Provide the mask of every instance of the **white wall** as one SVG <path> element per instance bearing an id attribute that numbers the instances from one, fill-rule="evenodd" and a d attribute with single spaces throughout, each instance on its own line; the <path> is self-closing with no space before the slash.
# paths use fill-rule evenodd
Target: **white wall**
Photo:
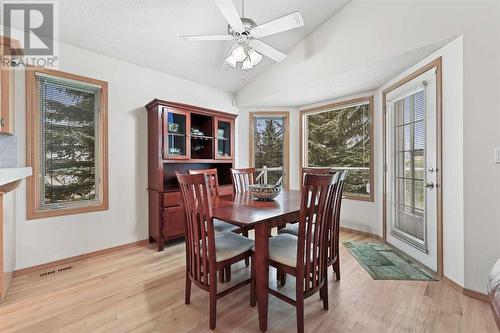
<path id="1" fill-rule="evenodd" d="M 269 68 L 252 81 L 238 93 L 238 104 L 243 105 L 286 91 L 295 91 L 305 84 L 310 84 L 342 72 L 382 60 L 448 38 L 463 36 L 463 147 L 464 197 L 463 201 L 464 219 L 464 287 L 486 293 L 486 278 L 491 267 L 500 254 L 500 211 L 498 203 L 500 196 L 500 165 L 493 164 L 493 148 L 500 146 L 500 114 L 497 101 L 500 88 L 500 2 L 488 0 L 450 1 L 430 1 L 408 0 L 393 1 L 373 0 L 355 0 L 311 34 L 293 49 L 286 60 Z M 456 151 L 457 147 L 452 144 L 451 151 Z"/>
<path id="2" fill-rule="evenodd" d="M 109 210 L 107 211 L 26 221 L 26 187 L 24 183 L 16 192 L 17 246 L 16 268 L 18 269 L 61 259 L 140 240 L 146 239 L 148 234 L 147 188 L 147 122 L 145 104 L 156 98 L 191 104 L 233 113 L 238 113 L 232 105 L 233 95 L 216 89 L 94 53 L 67 45 L 60 44 L 60 70 L 107 81 L 109 85 L 108 117 L 109 121 Z M 18 136 L 20 164 L 24 166 L 25 146 L 25 99 L 24 74 L 18 73 L 16 83 L 16 132 Z"/>

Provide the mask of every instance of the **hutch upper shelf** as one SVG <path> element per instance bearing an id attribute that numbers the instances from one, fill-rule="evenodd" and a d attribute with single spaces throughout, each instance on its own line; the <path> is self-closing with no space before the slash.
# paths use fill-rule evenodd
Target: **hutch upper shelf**
<path id="1" fill-rule="evenodd" d="M 161 115 L 162 130 L 163 134 L 162 147 L 162 156 L 164 160 L 232 160 L 234 157 L 234 118 L 228 114 L 217 111 L 175 103 L 155 100 L 147 105 L 147 109 L 156 108 Z"/>

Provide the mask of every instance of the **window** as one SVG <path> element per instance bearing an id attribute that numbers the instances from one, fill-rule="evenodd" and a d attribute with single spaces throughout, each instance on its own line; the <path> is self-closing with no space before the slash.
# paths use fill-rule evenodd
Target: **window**
<path id="1" fill-rule="evenodd" d="M 289 143 L 289 112 L 250 112 L 250 165 L 256 168 L 256 182 L 271 184 L 282 184 L 286 189 L 289 183 L 288 179 L 288 167 L 289 161 L 288 157 Z"/>
<path id="2" fill-rule="evenodd" d="M 28 219 L 32 219 L 108 209 L 107 176 L 107 82 L 87 78 L 54 70 L 40 69 L 29 69 L 27 73 L 27 98 L 28 102 L 27 121 L 28 164 L 33 168 L 33 175 L 28 182 Z"/>
<path id="3" fill-rule="evenodd" d="M 373 201 L 373 168 L 372 115 L 373 97 L 367 97 L 333 104 L 313 109 L 305 110 L 301 112 L 302 144 L 302 167 L 331 167 L 333 171 L 348 170 L 348 177 L 344 188 L 347 198 L 354 199 Z"/>

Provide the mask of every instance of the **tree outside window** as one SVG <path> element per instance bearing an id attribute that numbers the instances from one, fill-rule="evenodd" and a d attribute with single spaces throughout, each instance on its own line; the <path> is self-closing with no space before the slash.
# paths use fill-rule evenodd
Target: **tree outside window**
<path id="1" fill-rule="evenodd" d="M 333 171 L 348 170 L 348 176 L 344 190 L 348 197 L 364 199 L 372 199 L 373 184 L 372 175 L 373 170 L 372 163 L 371 134 L 372 130 L 371 101 L 367 99 L 353 103 L 352 101 L 324 108 L 318 111 L 304 111 L 303 115 L 304 127 L 304 166 L 311 167 L 331 167 Z"/>
<path id="2" fill-rule="evenodd" d="M 263 113 L 255 114 L 251 113 L 251 134 L 252 132 L 251 149 L 252 154 L 251 160 L 252 165 L 256 168 L 256 181 L 260 183 L 277 184 L 281 184 L 286 187 L 288 177 L 287 173 L 288 161 L 287 143 L 288 137 L 287 129 L 288 119 L 288 113 Z"/>

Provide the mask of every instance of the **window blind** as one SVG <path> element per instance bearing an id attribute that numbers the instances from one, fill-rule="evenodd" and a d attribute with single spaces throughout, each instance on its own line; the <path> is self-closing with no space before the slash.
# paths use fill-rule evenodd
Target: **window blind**
<path id="1" fill-rule="evenodd" d="M 425 227 L 425 189 L 424 185 L 425 179 L 424 173 L 425 159 L 425 91 L 421 89 L 399 99 L 394 102 L 394 129 L 395 133 L 394 146 L 395 157 L 394 162 L 395 177 L 394 190 L 394 225 L 392 233 L 410 242 L 422 250 L 426 250 Z"/>
<path id="2" fill-rule="evenodd" d="M 88 205 L 88 203 L 99 199 L 99 184 L 98 151 L 99 143 L 98 118 L 100 95 L 100 86 L 89 84 L 84 84 L 76 81 L 56 78 L 46 75 L 36 75 L 39 93 L 40 127 L 40 189 L 38 205 L 38 209 L 56 209 L 71 206 Z"/>

